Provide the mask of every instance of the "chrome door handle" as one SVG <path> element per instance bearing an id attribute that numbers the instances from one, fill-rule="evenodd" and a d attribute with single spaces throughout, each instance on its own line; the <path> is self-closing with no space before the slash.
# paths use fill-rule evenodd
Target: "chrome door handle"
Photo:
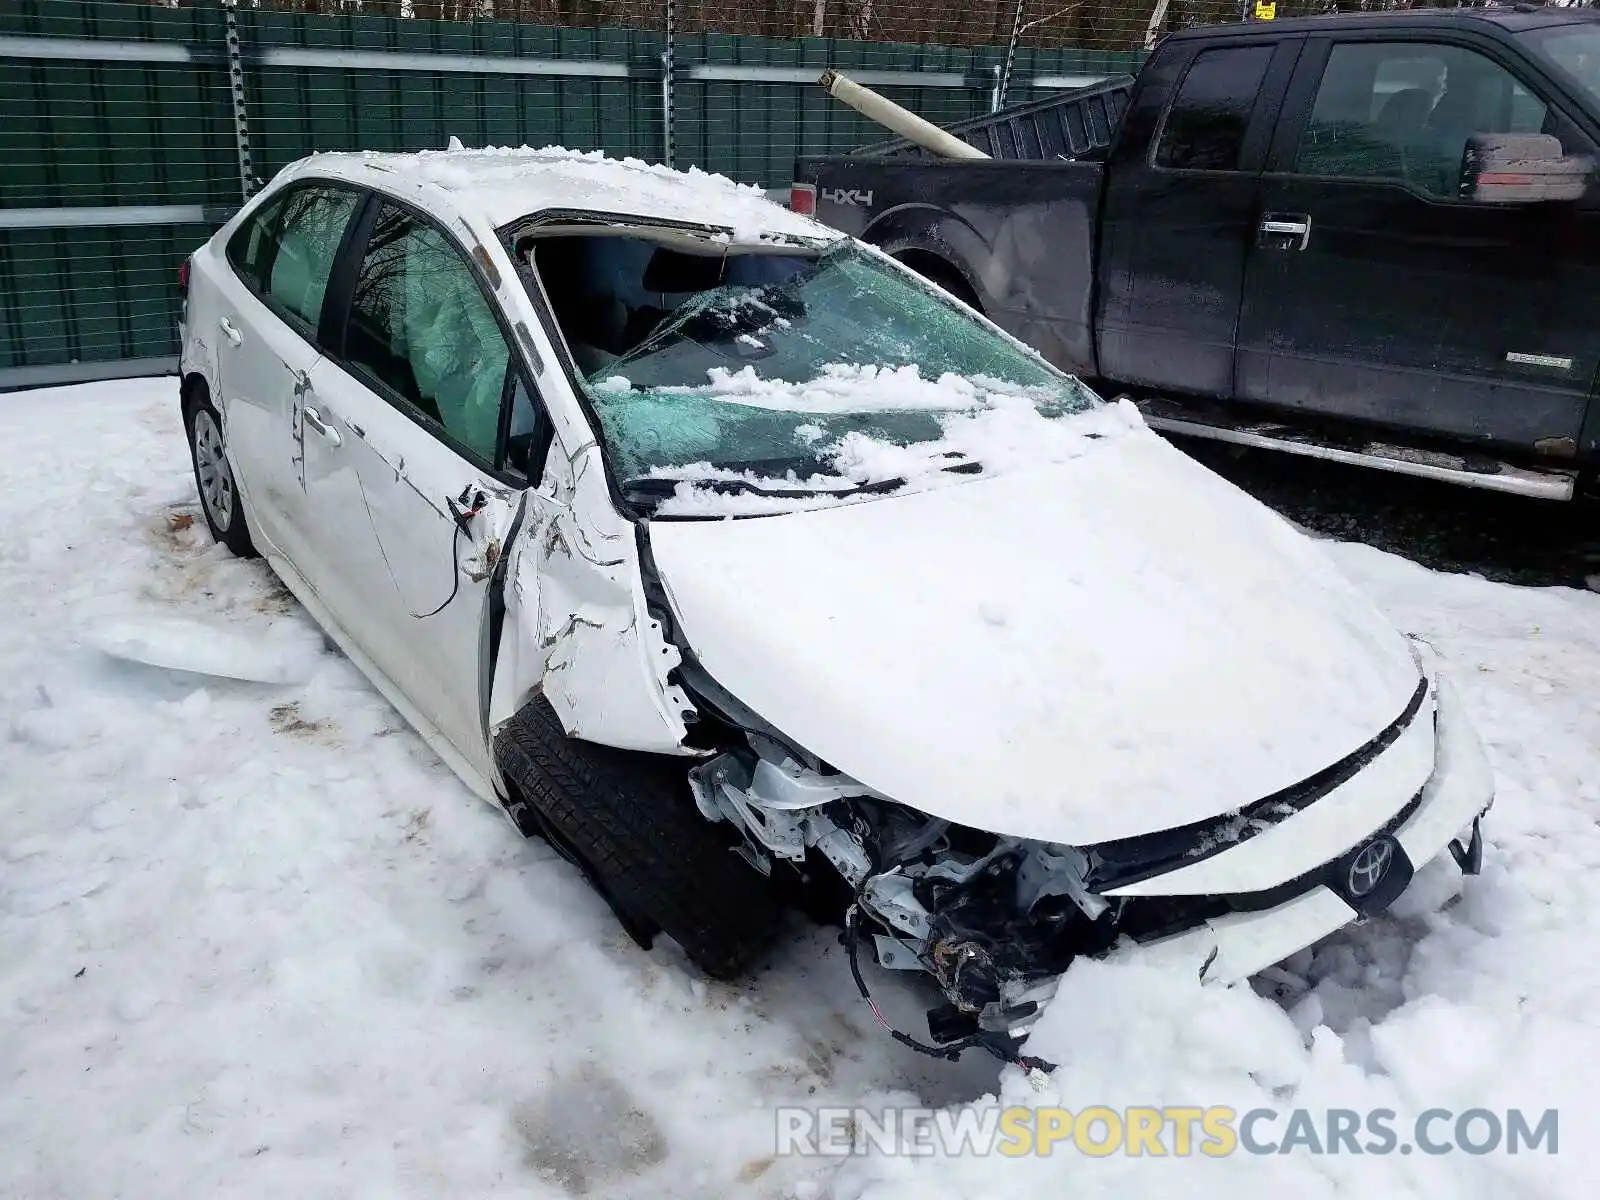
<path id="1" fill-rule="evenodd" d="M 338 430 L 324 420 L 317 409 L 307 406 L 302 408 L 302 416 L 305 423 L 323 437 L 329 441 L 332 446 L 337 447 L 342 444 L 342 438 Z"/>
<path id="2" fill-rule="evenodd" d="M 221 330 L 234 347 L 242 346 L 243 338 L 241 333 L 229 318 L 225 316 L 219 319 L 219 326 Z"/>
<path id="3" fill-rule="evenodd" d="M 1294 248 L 1302 251 L 1308 246 L 1311 223 L 1309 216 L 1297 214 L 1276 214 L 1270 213 L 1264 215 L 1259 226 L 1259 234 L 1266 237 L 1298 238 L 1298 244 Z"/>

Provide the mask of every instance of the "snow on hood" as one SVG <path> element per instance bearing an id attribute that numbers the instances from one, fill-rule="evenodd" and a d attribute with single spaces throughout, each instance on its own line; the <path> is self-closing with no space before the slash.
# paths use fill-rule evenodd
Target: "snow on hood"
<path id="1" fill-rule="evenodd" d="M 844 235 L 767 199 L 763 189 L 695 168 L 682 171 L 633 158 L 613 159 L 600 151 L 582 152 L 561 147 L 464 149 L 453 139 L 451 149 L 401 154 L 368 152 L 351 156 L 368 166 L 424 181 L 462 195 L 463 202 L 484 212 L 496 226 L 545 209 L 585 210 L 730 228 L 738 241 L 756 241 L 767 235 L 794 236 L 820 241 L 836 241 Z"/>
<path id="2" fill-rule="evenodd" d="M 1219 815 L 1306 778 L 1361 746 L 1399 716 L 1414 691 L 1419 671 L 1405 641 L 1304 535 L 1140 426 L 1081 444 L 1077 457 L 888 498 L 742 521 L 656 521 L 649 528 L 655 560 L 689 646 L 714 678 L 775 727 L 845 773 L 908 805 L 960 823 L 1023 837 L 1082 844 L 1149 832 Z"/>

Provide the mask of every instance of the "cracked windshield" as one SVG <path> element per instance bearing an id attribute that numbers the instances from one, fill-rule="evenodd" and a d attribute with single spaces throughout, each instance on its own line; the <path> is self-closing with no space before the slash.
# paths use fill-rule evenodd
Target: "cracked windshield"
<path id="1" fill-rule="evenodd" d="M 534 257 L 595 410 L 623 488 L 688 480 L 723 485 L 771 483 L 803 491 L 899 486 L 912 474 L 934 471 L 982 472 L 981 444 L 952 435 L 986 414 L 1007 410 L 1011 424 L 1046 422 L 1097 403 L 1092 393 L 933 292 L 848 242 L 828 251 L 750 251 L 685 240 L 668 245 L 638 237 L 581 236 L 540 239 Z"/>

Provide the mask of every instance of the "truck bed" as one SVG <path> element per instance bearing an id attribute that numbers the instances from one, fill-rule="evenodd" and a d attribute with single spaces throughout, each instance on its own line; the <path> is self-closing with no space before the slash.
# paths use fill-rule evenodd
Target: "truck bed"
<path id="1" fill-rule="evenodd" d="M 949 132 L 990 154 L 990 161 L 937 158 L 904 138 L 865 146 L 849 154 L 797 160 L 794 181 L 815 188 L 816 215 L 826 223 L 880 247 L 942 285 L 1063 368 L 1090 377 L 1097 375 L 1093 318 L 1097 224 L 1106 155 L 1133 88 L 1133 77 L 1124 75 L 947 126 Z"/>
<path id="2" fill-rule="evenodd" d="M 996 159 L 1052 161 L 1102 157 L 1109 147 L 1135 82 L 1132 76 L 1120 75 L 1038 100 L 944 126 L 948 132 Z M 854 155 L 900 160 L 933 158 L 927 150 L 901 137 L 859 148 Z"/>

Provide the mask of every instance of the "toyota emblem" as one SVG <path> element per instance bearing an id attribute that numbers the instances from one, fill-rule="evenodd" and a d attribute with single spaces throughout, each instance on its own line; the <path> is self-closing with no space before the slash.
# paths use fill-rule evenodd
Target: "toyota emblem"
<path id="1" fill-rule="evenodd" d="M 1395 845 L 1392 839 L 1384 837 L 1374 840 L 1361 848 L 1350 861 L 1346 882 L 1349 894 L 1354 898 L 1363 898 L 1371 893 L 1381 884 L 1395 858 Z"/>

